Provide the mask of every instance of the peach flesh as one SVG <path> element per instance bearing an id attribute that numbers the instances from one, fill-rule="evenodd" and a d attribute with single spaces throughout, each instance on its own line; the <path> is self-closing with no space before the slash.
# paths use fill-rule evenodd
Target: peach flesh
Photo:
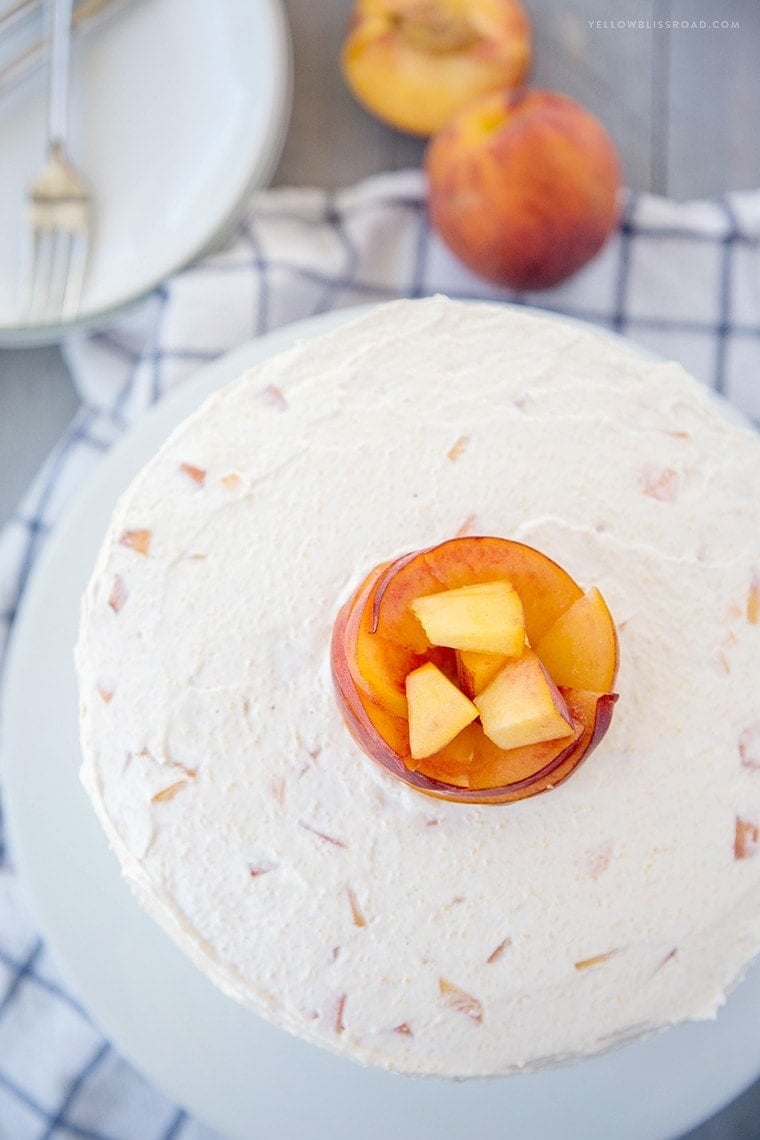
<path id="1" fill-rule="evenodd" d="M 535 652 L 526 648 L 521 657 L 509 661 L 480 695 L 474 699 L 485 734 L 504 751 L 564 739 L 573 734 L 573 725 L 565 701 Z"/>
<path id="2" fill-rule="evenodd" d="M 615 627 L 605 602 L 598 589 L 593 588 L 560 616 L 535 647 L 544 664 L 559 685 L 598 691 L 609 691 L 614 683 L 618 661 L 618 648 Z"/>
<path id="3" fill-rule="evenodd" d="M 411 761 L 407 720 L 388 711 L 358 688 L 350 664 L 362 615 L 377 613 L 377 595 L 382 585 L 388 588 L 388 574 L 437 549 L 413 554 L 376 568 L 340 612 L 334 627 L 331 654 L 333 675 L 340 707 L 348 729 L 362 750 L 407 784 L 435 797 L 474 803 L 509 803 L 548 790 L 565 780 L 600 741 L 609 727 L 617 694 L 560 689 L 572 717 L 574 738 L 502 752 L 485 739 L 478 724 L 469 725 L 446 749 L 420 762 Z M 583 594 L 564 571 L 535 550 L 501 539 L 466 539 L 471 543 L 489 542 L 519 549 L 521 567 L 530 555 L 556 569 L 570 583 L 577 598 Z M 568 609 L 575 597 L 565 603 Z"/>
<path id="4" fill-rule="evenodd" d="M 582 592 L 566 572 L 550 559 L 524 544 L 493 537 L 464 537 L 450 540 L 430 550 L 407 555 L 387 567 L 378 584 L 373 603 L 372 632 L 422 654 L 431 646 L 421 626 L 408 607 L 415 598 L 464 585 L 501 579 L 510 582 L 520 597 L 524 608 L 526 634 L 531 644 L 537 642 L 560 615 L 582 596 Z"/>
<path id="5" fill-rule="evenodd" d="M 371 113 L 397 129 L 413 135 L 425 136 L 435 132 L 467 103 L 489 91 L 513 88 L 523 81 L 530 62 L 530 25 L 518 0 L 357 0 L 341 55 L 342 74 L 353 94 Z"/>
<path id="6" fill-rule="evenodd" d="M 408 706 L 408 727 L 412 760 L 420 761 L 442 750 L 469 724 L 477 718 L 478 710 L 452 681 L 447 678 L 431 661 L 410 672 L 406 680 Z"/>

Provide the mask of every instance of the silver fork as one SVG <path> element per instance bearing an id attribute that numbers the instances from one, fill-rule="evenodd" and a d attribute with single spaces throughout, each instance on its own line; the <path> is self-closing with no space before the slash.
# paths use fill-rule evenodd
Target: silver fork
<path id="1" fill-rule="evenodd" d="M 27 192 L 27 213 L 30 226 L 24 306 L 27 323 L 61 323 L 74 319 L 78 312 L 87 264 L 92 212 L 91 194 L 86 181 L 71 163 L 66 150 L 70 43 L 71 37 L 72 0 L 46 0 L 46 14 L 51 32 L 47 157 Z"/>

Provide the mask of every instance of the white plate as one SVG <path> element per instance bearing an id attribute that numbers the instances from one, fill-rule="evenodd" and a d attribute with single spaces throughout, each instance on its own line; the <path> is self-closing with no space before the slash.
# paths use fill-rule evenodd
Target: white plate
<path id="1" fill-rule="evenodd" d="M 291 98 L 290 38 L 279 0 L 134 0 L 111 21 L 85 35 L 72 52 L 70 147 L 72 158 L 92 183 L 96 204 L 96 229 L 78 324 L 92 323 L 143 294 L 205 249 L 253 187 L 270 178 L 284 141 Z M 26 328 L 19 325 L 18 296 L 21 267 L 25 190 L 44 157 L 46 74 L 42 69 L 0 98 L 0 344 L 28 344 L 60 339 L 61 327 Z"/>
<path id="2" fill-rule="evenodd" d="M 77 696 L 72 659 L 80 599 L 117 495 L 156 450 L 170 430 L 209 394 L 258 362 L 304 337 L 329 330 L 358 310 L 327 315 L 286 328 L 235 351 L 201 372 L 144 418 L 138 430 L 105 459 L 94 480 L 49 543 L 28 588 L 12 646 L 4 701 L 5 755 L 2 783 L 14 859 L 35 905 L 39 922 L 71 987 L 116 1046 L 153 1082 L 207 1123 L 236 1137 L 275 1136 L 280 1140 L 456 1140 L 467 1135 L 515 1140 L 642 1140 L 656 1140 L 681 1134 L 737 1096 L 760 1073 L 760 970 L 754 968 L 715 1022 L 684 1026 L 580 1064 L 550 1072 L 468 1083 L 409 1079 L 359 1067 L 295 1039 L 224 997 L 183 955 L 132 899 L 78 780 Z"/>

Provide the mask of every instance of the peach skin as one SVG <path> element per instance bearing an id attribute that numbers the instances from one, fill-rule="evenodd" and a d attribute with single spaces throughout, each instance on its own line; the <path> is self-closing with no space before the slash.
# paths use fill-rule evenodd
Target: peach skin
<path id="1" fill-rule="evenodd" d="M 446 125 L 432 140 L 426 153 L 430 221 L 454 254 L 479 276 L 516 289 L 533 290 L 552 287 L 578 270 L 598 252 L 618 220 L 621 173 L 616 151 L 602 124 L 586 110 L 565 95 L 545 90 L 493 93 L 469 106 Z"/>

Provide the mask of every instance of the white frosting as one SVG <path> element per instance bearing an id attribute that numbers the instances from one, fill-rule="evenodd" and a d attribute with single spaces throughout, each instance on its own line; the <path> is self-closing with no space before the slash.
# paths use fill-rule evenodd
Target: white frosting
<path id="1" fill-rule="evenodd" d="M 367 318 L 277 356 L 212 398 L 173 435 L 122 498 L 85 597 L 78 657 L 82 704 L 83 779 L 129 882 L 145 905 L 215 984 L 293 1033 L 363 1061 L 417 1074 L 483 1075 L 597 1050 L 629 1036 L 690 1018 L 712 1017 L 760 944 L 760 856 L 735 858 L 736 820 L 760 825 L 760 627 L 748 621 L 748 596 L 760 570 L 760 447 L 754 435 L 732 425 L 678 365 L 651 365 L 574 326 L 487 306 L 436 299 L 384 305 Z M 594 754 L 559 789 L 513 805 L 471 807 L 430 799 L 401 785 L 359 750 L 344 727 L 331 686 L 328 643 L 337 609 L 374 564 L 453 536 L 462 528 L 526 541 L 559 561 L 583 587 L 600 586 L 621 629 L 620 699 L 610 731 Z M 125 531 L 150 531 L 147 556 L 120 541 Z M 181 464 L 205 470 L 202 485 Z"/>

